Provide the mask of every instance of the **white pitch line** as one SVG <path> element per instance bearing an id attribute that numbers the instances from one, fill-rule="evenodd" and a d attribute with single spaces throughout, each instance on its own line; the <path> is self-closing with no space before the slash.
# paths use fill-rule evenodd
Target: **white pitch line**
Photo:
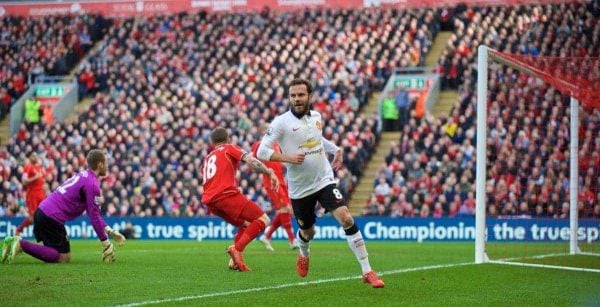
<path id="1" fill-rule="evenodd" d="M 552 254 L 547 254 L 531 256 L 521 256 L 517 257 L 507 258 L 498 259 L 497 261 L 512 261 L 526 259 L 542 259 L 551 257 L 555 257 L 566 256 L 570 254 L 568 253 L 550 253 Z"/>
<path id="2" fill-rule="evenodd" d="M 505 265 L 522 266 L 541 268 L 546 268 L 563 270 L 576 271 L 585 272 L 600 273 L 600 270 L 598 269 L 581 268 L 575 267 L 560 266 L 540 264 L 528 263 L 519 262 L 497 261 L 489 261 L 488 263 Z"/>
<path id="3" fill-rule="evenodd" d="M 233 295 L 237 294 L 255 292 L 299 286 L 304 286 L 309 285 L 343 281 L 362 278 L 362 276 L 350 276 L 346 277 L 342 277 L 301 282 L 254 288 L 221 292 L 203 294 L 186 296 L 175 298 L 171 298 L 155 300 L 151 300 L 120 305 L 115 305 L 121 307 L 127 307 L 177 302 L 191 300 L 195 300 L 213 297 Z M 454 267 L 470 265 L 474 264 L 474 262 L 468 262 L 466 263 L 462 263 L 439 265 L 435 265 L 418 267 L 386 271 L 377 274 L 381 276 L 420 271 Z"/>
<path id="4" fill-rule="evenodd" d="M 575 254 L 578 255 L 593 256 L 600 256 L 600 254 L 595 252 L 579 252 Z"/>
<path id="5" fill-rule="evenodd" d="M 508 258 L 504 258 L 496 260 L 501 262 L 508 261 L 512 261 L 526 259 L 541 259 L 553 257 L 570 256 L 584 255 L 585 256 L 600 256 L 600 254 L 598 253 L 586 252 L 577 252 L 576 254 L 572 254 L 565 252 L 563 253 L 555 253 L 539 255 L 531 256 L 524 256 Z"/>

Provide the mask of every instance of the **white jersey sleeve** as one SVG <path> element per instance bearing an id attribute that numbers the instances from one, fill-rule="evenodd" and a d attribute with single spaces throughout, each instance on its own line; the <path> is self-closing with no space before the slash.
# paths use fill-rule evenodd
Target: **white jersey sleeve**
<path id="1" fill-rule="evenodd" d="M 327 157 L 327 152 L 336 152 L 339 148 L 322 137 L 323 122 L 319 112 L 311 111 L 309 115 L 298 118 L 289 111 L 275 118 L 268 131 L 263 138 L 257 154 L 259 159 L 267 160 L 273 154 L 272 145 L 278 142 L 284 155 L 305 154 L 305 160 L 302 164 L 285 163 L 287 170 L 288 191 L 291 199 L 299 199 L 317 192 L 327 185 L 336 183 L 332 169 Z"/>
<path id="2" fill-rule="evenodd" d="M 328 140 L 324 137 L 322 137 L 322 141 L 324 146 L 325 152 L 329 154 L 333 154 L 337 152 L 339 149 L 340 148 Z"/>
<path id="3" fill-rule="evenodd" d="M 257 158 L 261 160 L 268 161 L 274 152 L 273 147 L 274 144 L 279 143 L 283 133 L 282 129 L 279 123 L 281 122 L 278 117 L 273 120 L 269 128 L 263 137 L 259 147 L 257 151 Z"/>

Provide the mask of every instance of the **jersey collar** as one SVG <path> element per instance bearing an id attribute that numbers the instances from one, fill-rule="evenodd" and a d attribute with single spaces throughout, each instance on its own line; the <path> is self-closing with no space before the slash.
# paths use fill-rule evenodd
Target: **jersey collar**
<path id="1" fill-rule="evenodd" d="M 305 114 L 301 114 L 294 112 L 291 108 L 290 110 L 291 114 L 295 116 L 296 118 L 301 119 L 305 116 L 309 117 L 311 116 L 311 112 L 310 107 Z"/>

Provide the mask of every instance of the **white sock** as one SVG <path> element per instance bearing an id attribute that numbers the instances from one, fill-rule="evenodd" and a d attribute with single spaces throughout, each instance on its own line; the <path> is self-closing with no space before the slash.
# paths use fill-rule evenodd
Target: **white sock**
<path id="1" fill-rule="evenodd" d="M 300 252 L 303 257 L 308 257 L 309 255 L 309 242 L 306 242 L 300 238 L 300 231 L 298 231 L 296 235 L 296 241 Z"/>
<path id="2" fill-rule="evenodd" d="M 354 253 L 357 259 L 361 266 L 362 272 L 364 274 L 369 272 L 372 270 L 368 259 L 368 255 L 364 241 L 362 235 L 360 231 L 352 235 L 348 235 L 346 236 L 349 246 Z"/>
<path id="3" fill-rule="evenodd" d="M 268 232 L 271 226 L 272 225 L 267 225 L 269 226 L 266 226 L 264 231 L 263 232 L 263 237 L 266 237 L 266 235 Z"/>

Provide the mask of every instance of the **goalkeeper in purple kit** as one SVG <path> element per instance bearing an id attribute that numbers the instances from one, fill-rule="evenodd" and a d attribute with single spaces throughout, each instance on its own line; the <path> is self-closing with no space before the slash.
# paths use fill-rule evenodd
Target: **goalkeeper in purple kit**
<path id="1" fill-rule="evenodd" d="M 85 210 L 102 245 L 102 259 L 106 262 L 113 262 L 115 258 L 115 249 L 108 236 L 117 242 L 120 246 L 124 244 L 125 240 L 124 236 L 107 225 L 102 218 L 100 212 L 100 204 L 101 194 L 99 178 L 106 175 L 107 167 L 106 155 L 102 150 L 94 149 L 89 152 L 86 158 L 88 169 L 73 176 L 67 180 L 42 202 L 34 215 L 34 234 L 37 241 L 41 241 L 43 245 L 36 244 L 22 239 L 18 236 L 7 236 L 2 243 L 1 256 L 2 263 L 10 263 L 14 261 L 16 255 L 22 251 L 36 258 L 48 263 L 66 263 L 70 261 L 70 245 L 64 224 L 82 215 Z"/>

